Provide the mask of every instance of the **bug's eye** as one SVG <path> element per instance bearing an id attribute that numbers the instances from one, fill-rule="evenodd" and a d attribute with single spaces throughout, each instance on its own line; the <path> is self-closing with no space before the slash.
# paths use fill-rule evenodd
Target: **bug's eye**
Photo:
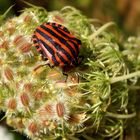
<path id="1" fill-rule="evenodd" d="M 73 67 L 74 66 L 78 66 L 78 60 L 76 59 L 77 60 L 73 59 L 72 62 Z"/>

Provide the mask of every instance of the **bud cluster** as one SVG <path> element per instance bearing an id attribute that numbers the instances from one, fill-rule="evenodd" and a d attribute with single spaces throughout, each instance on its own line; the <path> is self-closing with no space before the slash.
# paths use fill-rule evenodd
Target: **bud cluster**
<path id="1" fill-rule="evenodd" d="M 86 139 L 84 138 L 92 139 L 99 132 L 98 138 L 104 137 L 111 138 L 117 138 L 122 137 L 123 133 L 125 118 L 134 117 L 135 112 L 131 114 L 128 113 L 135 110 L 127 108 L 129 91 L 128 86 L 132 85 L 137 85 L 138 81 L 138 73 L 130 74 L 130 77 L 125 75 L 140 69 L 140 65 L 136 67 L 132 61 L 133 66 L 130 70 L 125 60 L 126 59 L 129 61 L 136 59 L 138 64 L 139 57 L 134 55 L 125 57 L 125 51 L 121 53 L 119 47 L 112 34 L 102 30 L 110 24 L 109 24 L 99 28 L 90 23 L 90 20 L 83 15 L 76 9 L 72 7 L 64 7 L 62 10 L 53 12 L 48 12 L 43 8 L 31 5 L 31 7 L 24 10 L 20 16 L 11 18 L 3 22 L 0 28 L 0 110 L 4 111 L 7 122 L 7 124 L 11 126 L 16 130 L 27 135 L 30 138 L 34 140 L 63 139 Z M 62 70 L 58 67 L 52 68 L 48 66 L 44 67 L 45 62 L 41 59 L 41 57 L 34 47 L 31 39 L 34 31 L 37 26 L 48 21 L 58 22 L 68 27 L 70 31 L 78 37 L 82 42 L 82 47 L 79 53 L 84 56 L 84 59 L 78 67 L 69 72 L 67 80 L 65 81 L 66 77 L 62 74 Z M 135 82 L 132 82 L 132 77 L 136 78 Z M 126 79 L 130 79 L 129 83 Z"/>

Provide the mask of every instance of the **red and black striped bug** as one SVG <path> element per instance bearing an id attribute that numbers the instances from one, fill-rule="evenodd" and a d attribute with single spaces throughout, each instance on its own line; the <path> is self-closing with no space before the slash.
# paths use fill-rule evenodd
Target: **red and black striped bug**
<path id="1" fill-rule="evenodd" d="M 74 36 L 74 35 L 70 33 L 68 29 L 62 25 L 61 25 L 57 23 L 50 22 L 46 22 L 39 26 L 35 29 L 33 37 L 32 36 L 33 43 L 39 53 L 41 54 L 43 59 L 48 61 L 50 63 L 46 64 L 52 67 L 54 66 L 58 66 L 62 68 L 63 72 L 64 73 L 68 71 L 72 68 L 78 66 L 79 62 L 79 52 L 81 45 L 81 41 Z"/>

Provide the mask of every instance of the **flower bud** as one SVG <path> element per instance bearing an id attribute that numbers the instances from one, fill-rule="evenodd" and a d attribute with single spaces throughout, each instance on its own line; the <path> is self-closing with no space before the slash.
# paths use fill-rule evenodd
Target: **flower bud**
<path id="1" fill-rule="evenodd" d="M 11 27 L 7 28 L 7 30 L 11 36 L 15 31 L 15 28 L 14 27 Z"/>
<path id="2" fill-rule="evenodd" d="M 25 23 L 29 23 L 32 19 L 32 17 L 28 15 L 26 15 L 23 20 L 24 20 Z"/>
<path id="3" fill-rule="evenodd" d="M 28 130 L 33 134 L 35 134 L 37 131 L 38 130 L 37 125 L 35 122 L 31 122 L 28 127 Z"/>
<path id="4" fill-rule="evenodd" d="M 51 116 L 54 115 L 53 105 L 49 104 L 46 104 L 44 107 L 39 110 L 39 114 L 43 117 L 47 115 Z"/>
<path id="5" fill-rule="evenodd" d="M 55 15 L 53 18 L 53 22 L 54 21 L 61 24 L 64 23 L 64 18 L 59 15 Z"/>
<path id="6" fill-rule="evenodd" d="M 73 114 L 69 115 L 69 117 L 67 121 L 72 124 L 81 124 L 85 118 L 86 117 L 85 113 L 80 113 L 82 114 Z"/>
<path id="7" fill-rule="evenodd" d="M 33 96 L 35 100 L 41 100 L 44 96 L 45 95 L 43 91 L 36 91 Z"/>
<path id="8" fill-rule="evenodd" d="M 56 104 L 56 110 L 58 117 L 62 118 L 64 116 L 65 112 L 65 108 L 63 103 L 60 102 Z"/>
<path id="9" fill-rule="evenodd" d="M 52 69 L 52 70 L 48 72 L 47 77 L 49 79 L 53 80 L 57 80 L 61 78 L 62 76 L 61 72 L 58 71 L 54 69 Z"/>
<path id="10" fill-rule="evenodd" d="M 0 46 L 0 48 L 7 50 L 9 46 L 9 45 L 8 41 L 5 40 L 5 42 L 4 40 Z"/>
<path id="11" fill-rule="evenodd" d="M 74 86 L 64 89 L 65 92 L 67 96 L 74 97 L 77 95 L 78 95 L 78 90 L 76 86 Z"/>
<path id="12" fill-rule="evenodd" d="M 27 42 L 25 43 L 22 45 L 21 44 L 20 50 L 22 53 L 26 53 L 30 51 L 31 45 L 31 44 Z"/>
<path id="13" fill-rule="evenodd" d="M 24 88 L 28 93 L 32 88 L 33 87 L 32 83 L 27 83 L 25 85 L 24 83 Z"/>
<path id="14" fill-rule="evenodd" d="M 9 81 L 14 79 L 14 74 L 11 68 L 7 67 L 4 69 L 4 74 L 7 80 L 9 80 Z"/>
<path id="15" fill-rule="evenodd" d="M 8 101 L 8 108 L 12 110 L 14 110 L 16 108 L 17 104 L 16 99 L 14 98 L 10 98 Z"/>
<path id="16" fill-rule="evenodd" d="M 21 101 L 24 106 L 29 106 L 29 98 L 27 94 L 26 93 L 22 93 L 20 96 Z"/>
<path id="17" fill-rule="evenodd" d="M 17 35 L 19 36 L 16 36 L 13 42 L 14 45 L 17 45 L 21 43 L 24 39 L 22 35 Z"/>
<path id="18" fill-rule="evenodd" d="M 64 88 L 64 90 L 67 86 L 67 83 L 64 81 L 58 81 L 56 82 L 55 83 L 55 87 L 60 88 Z"/>

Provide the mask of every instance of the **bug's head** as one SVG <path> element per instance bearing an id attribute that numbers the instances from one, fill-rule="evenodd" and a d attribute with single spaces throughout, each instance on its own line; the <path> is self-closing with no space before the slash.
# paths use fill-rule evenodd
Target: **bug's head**
<path id="1" fill-rule="evenodd" d="M 63 72 L 66 73 L 71 71 L 74 67 L 74 65 L 66 65 L 62 67 Z"/>
<path id="2" fill-rule="evenodd" d="M 78 66 L 80 66 L 78 65 L 82 63 L 81 62 L 83 59 L 84 58 L 80 56 L 80 58 L 79 56 L 76 60 L 72 60 L 70 65 L 64 65 L 62 68 L 63 72 L 68 72 L 72 70 Z"/>

